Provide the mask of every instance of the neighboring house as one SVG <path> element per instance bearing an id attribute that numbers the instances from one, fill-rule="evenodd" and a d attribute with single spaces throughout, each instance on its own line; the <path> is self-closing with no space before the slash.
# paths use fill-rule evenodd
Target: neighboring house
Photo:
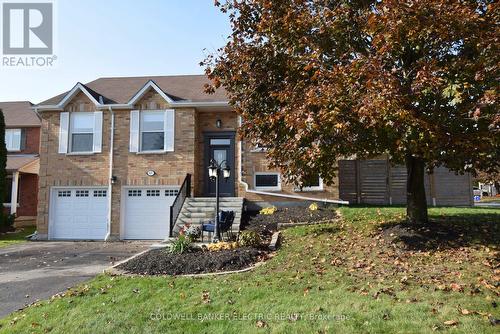
<path id="1" fill-rule="evenodd" d="M 239 140 L 236 133 L 240 119 L 229 105 L 224 90 L 219 90 L 211 95 L 204 94 L 204 85 L 210 82 L 204 75 L 185 76 L 102 78 L 84 85 L 79 83 L 67 92 L 34 106 L 42 119 L 40 174 L 37 230 L 40 239 L 163 239 L 173 232 L 179 223 L 198 222 L 213 214 L 213 203 L 202 198 L 215 196 L 215 184 L 208 179 L 208 167 L 211 160 L 226 161 L 231 170 L 230 179 L 221 182 L 220 193 L 227 198 L 224 206 L 237 205 L 238 198 L 245 198 L 248 204 L 257 203 L 296 201 L 305 199 L 339 202 L 339 185 L 328 186 L 318 177 L 312 178 L 309 185 L 301 190 L 283 182 L 279 171 L 268 169 L 264 151 Z M 188 207 L 181 205 L 189 192 L 194 196 Z"/>
<path id="2" fill-rule="evenodd" d="M 34 225 L 36 220 L 37 210 L 38 178 L 39 168 L 40 118 L 32 109 L 32 103 L 25 101 L 21 102 L 0 102 L 0 108 L 4 115 L 6 126 L 5 140 L 8 153 L 7 158 L 8 190 L 7 197 L 3 206 L 8 213 L 16 215 L 16 225 Z"/>

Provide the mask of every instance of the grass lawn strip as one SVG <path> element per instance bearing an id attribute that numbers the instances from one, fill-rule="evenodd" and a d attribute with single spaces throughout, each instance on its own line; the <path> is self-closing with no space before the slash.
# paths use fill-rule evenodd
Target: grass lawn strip
<path id="1" fill-rule="evenodd" d="M 21 227 L 23 228 L 18 228 L 15 232 L 11 232 L 5 233 L 0 234 L 0 248 L 7 247 L 16 244 L 27 242 L 26 237 L 32 234 L 33 234 L 36 229 L 35 227 Z"/>
<path id="2" fill-rule="evenodd" d="M 282 244 L 276 255 L 263 266 L 242 274 L 199 278 L 177 277 L 113 277 L 105 275 L 0 320 L 0 333 L 68 333 L 78 328 L 79 333 L 189 333 L 194 332 L 233 333 L 360 333 L 432 333 L 439 332 L 462 333 L 498 333 L 498 326 L 491 325 L 490 320 L 500 318 L 498 286 L 498 257 L 500 210 L 483 208 L 431 208 L 430 215 L 432 221 L 443 226 L 456 224 L 461 228 L 455 241 L 440 238 L 439 231 L 412 231 L 420 237 L 419 249 L 408 245 L 405 233 L 385 232 L 400 225 L 405 208 L 341 208 L 342 221 L 328 224 L 296 227 L 284 230 Z"/>

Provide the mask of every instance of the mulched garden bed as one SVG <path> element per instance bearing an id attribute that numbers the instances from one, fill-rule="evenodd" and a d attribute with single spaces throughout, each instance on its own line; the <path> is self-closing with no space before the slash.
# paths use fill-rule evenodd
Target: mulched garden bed
<path id="1" fill-rule="evenodd" d="M 274 232 L 278 231 L 278 224 L 307 223 L 314 223 L 337 218 L 336 212 L 330 208 L 318 208 L 318 210 L 312 211 L 305 207 L 291 207 L 287 208 L 279 208 L 273 215 L 267 215 L 259 214 L 259 212 L 248 212 L 244 218 L 243 229 L 259 232 L 263 238 L 270 238 Z"/>
<path id="2" fill-rule="evenodd" d="M 267 252 L 254 248 L 239 248 L 231 250 L 212 251 L 212 252 L 197 248 L 193 248 L 187 252 L 180 254 L 172 254 L 166 249 L 160 249 L 152 250 L 146 253 L 118 266 L 117 268 L 131 274 L 148 275 L 177 275 L 194 274 L 211 273 L 233 271 L 247 268 L 267 257 Z"/>

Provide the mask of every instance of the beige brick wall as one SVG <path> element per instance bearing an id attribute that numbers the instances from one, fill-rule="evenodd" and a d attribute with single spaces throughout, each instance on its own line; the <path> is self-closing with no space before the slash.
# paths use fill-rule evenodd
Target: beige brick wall
<path id="1" fill-rule="evenodd" d="M 162 154 L 138 154 L 129 152 L 130 118 L 130 110 L 115 110 L 114 161 L 113 175 L 117 177 L 117 182 L 113 185 L 112 204 L 112 223 L 111 232 L 114 237 L 118 237 L 120 230 L 120 214 L 121 192 L 122 186 L 135 185 L 176 185 L 180 186 L 185 177 L 186 173 L 194 173 L 195 159 L 195 121 L 196 113 L 193 108 L 181 108 L 176 110 L 175 117 L 175 133 L 174 152 L 169 152 Z M 103 113 L 103 139 L 102 153 L 87 155 L 67 155 L 58 153 L 59 119 L 60 111 L 52 111 L 42 112 L 41 164 L 40 169 L 39 194 L 37 225 L 38 233 L 42 235 L 48 234 L 48 220 L 50 187 L 55 186 L 85 186 L 108 185 L 109 175 L 109 151 L 111 115 L 106 109 Z M 167 109 L 167 105 L 158 94 L 149 92 L 137 103 L 137 110 Z M 65 111 L 95 111 L 92 102 L 83 94 L 78 94 L 67 107 Z M 147 170 L 154 170 L 157 174 L 152 177 L 147 176 Z"/>
<path id="2" fill-rule="evenodd" d="M 121 196 L 122 186 L 147 185 L 181 185 L 187 172 L 193 174 L 193 191 L 196 196 L 202 195 L 204 179 L 207 173 L 204 166 L 204 152 L 203 132 L 236 131 L 238 124 L 238 119 L 235 113 L 226 111 L 198 111 L 193 108 L 177 108 L 175 114 L 175 136 L 174 151 L 161 154 L 138 154 L 129 152 L 130 118 L 130 110 L 115 110 L 114 161 L 113 175 L 117 177 L 117 182 L 113 185 L 112 200 L 112 236 L 118 238 L 120 231 Z M 109 179 L 109 150 L 111 115 L 108 110 L 103 110 L 102 153 L 87 155 L 67 155 L 58 153 L 59 138 L 59 111 L 43 111 L 42 115 L 39 188 L 39 199 L 37 213 L 37 231 L 42 237 L 48 233 L 50 187 L 57 186 L 107 186 Z M 243 156 L 243 178 L 253 189 L 253 172 L 267 171 L 267 162 L 264 153 L 252 152 L 248 145 L 244 145 Z M 245 193 L 244 188 L 238 181 L 238 170 L 239 152 L 238 141 L 235 145 L 235 166 L 234 166 L 236 194 L 253 201 L 288 201 L 277 197 Z M 168 105 L 159 94 L 151 90 L 135 105 L 137 109 L 144 110 L 167 109 Z M 325 186 L 325 192 L 295 192 L 292 186 L 282 183 L 283 193 L 312 197 L 338 199 L 338 186 Z M 94 112 L 95 107 L 85 94 L 79 93 L 64 110 L 70 112 Z M 146 175 L 147 170 L 153 170 L 157 173 L 152 178 Z M 216 128 L 216 122 L 219 118 L 222 122 L 222 128 Z"/>

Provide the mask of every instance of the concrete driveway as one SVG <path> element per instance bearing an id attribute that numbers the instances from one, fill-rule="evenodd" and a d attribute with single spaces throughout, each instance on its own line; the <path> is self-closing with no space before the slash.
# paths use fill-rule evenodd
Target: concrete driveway
<path id="1" fill-rule="evenodd" d="M 115 263 L 149 248 L 152 242 L 135 241 L 131 242 L 61 242 L 29 242 L 0 249 L 0 318 L 37 300 L 46 299 L 86 280 L 90 279 Z"/>

